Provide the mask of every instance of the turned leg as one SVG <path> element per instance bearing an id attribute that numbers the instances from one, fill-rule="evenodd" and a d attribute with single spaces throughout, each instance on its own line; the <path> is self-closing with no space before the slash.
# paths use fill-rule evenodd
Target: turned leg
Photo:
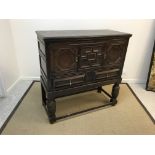
<path id="1" fill-rule="evenodd" d="M 117 99 L 119 92 L 120 86 L 119 88 L 119 83 L 115 83 L 113 86 L 111 95 L 112 97 L 110 100 L 110 101 L 114 107 L 115 104 L 117 104 Z"/>
<path id="2" fill-rule="evenodd" d="M 46 94 L 42 84 L 41 83 L 41 87 L 42 97 L 42 102 L 43 106 L 46 106 Z"/>
<path id="3" fill-rule="evenodd" d="M 56 104 L 55 100 L 52 101 L 48 99 L 46 99 L 46 103 L 47 111 L 50 123 L 54 123 L 56 120 L 56 114 L 55 116 L 56 110 Z"/>

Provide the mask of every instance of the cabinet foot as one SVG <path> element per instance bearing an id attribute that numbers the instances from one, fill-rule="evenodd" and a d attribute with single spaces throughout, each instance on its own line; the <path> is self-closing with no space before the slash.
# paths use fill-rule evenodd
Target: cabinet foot
<path id="1" fill-rule="evenodd" d="M 117 104 L 117 100 L 115 99 L 110 99 L 110 102 L 112 106 L 115 106 Z"/>
<path id="2" fill-rule="evenodd" d="M 49 120 L 49 121 L 52 125 L 55 121 L 56 123 L 56 116 L 54 115 L 52 116 L 48 116 Z"/>

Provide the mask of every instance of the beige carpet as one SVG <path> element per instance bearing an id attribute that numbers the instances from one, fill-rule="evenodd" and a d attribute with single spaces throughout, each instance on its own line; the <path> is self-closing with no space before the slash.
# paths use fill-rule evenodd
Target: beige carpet
<path id="1" fill-rule="evenodd" d="M 153 122 L 129 89 L 126 84 L 121 84 L 120 93 L 118 99 L 118 103 L 115 107 L 110 106 L 105 108 L 101 108 L 90 112 L 80 114 L 76 117 L 66 118 L 53 124 L 49 124 L 47 116 L 41 102 L 40 82 L 35 82 L 30 90 L 4 129 L 2 134 L 12 135 L 21 134 L 61 134 L 91 134 L 96 135 L 101 134 L 155 134 L 155 126 Z M 56 115 L 59 116 L 70 113 L 70 112 L 87 108 L 104 104 L 108 100 L 101 94 L 95 92 L 97 91 L 93 91 L 89 92 L 83 93 L 76 95 L 70 96 L 57 99 L 57 110 Z M 106 86 L 105 89 L 109 91 L 111 90 L 111 86 Z"/>

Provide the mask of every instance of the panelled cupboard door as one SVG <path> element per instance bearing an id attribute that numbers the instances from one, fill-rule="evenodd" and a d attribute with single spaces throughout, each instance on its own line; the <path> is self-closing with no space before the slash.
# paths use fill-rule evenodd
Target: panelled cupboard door
<path id="1" fill-rule="evenodd" d="M 125 53 L 127 42 L 127 40 L 123 39 L 113 39 L 109 41 L 108 44 L 105 55 L 104 56 L 104 65 L 107 66 L 112 66 L 121 67 L 123 60 L 124 62 Z"/>
<path id="2" fill-rule="evenodd" d="M 90 44 L 80 45 L 79 52 L 80 57 L 79 58 L 79 68 L 82 69 L 101 67 L 103 66 L 104 60 L 104 55 L 106 51 L 106 43 L 92 43 Z"/>
<path id="3" fill-rule="evenodd" d="M 56 73 L 70 72 L 71 71 L 75 72 L 77 70 L 78 52 L 78 48 L 75 46 L 69 45 L 71 44 L 63 43 L 53 43 L 50 47 L 50 65 L 51 71 L 55 72 Z"/>

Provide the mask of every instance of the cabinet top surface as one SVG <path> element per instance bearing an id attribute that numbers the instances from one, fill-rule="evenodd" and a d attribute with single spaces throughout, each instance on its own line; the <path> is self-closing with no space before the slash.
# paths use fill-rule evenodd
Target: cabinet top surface
<path id="1" fill-rule="evenodd" d="M 113 36 L 131 36 L 131 34 L 117 31 L 105 29 L 106 30 L 61 30 L 45 31 L 36 31 L 37 35 L 40 39 L 44 39 L 57 38 L 76 38 L 81 37 L 79 38 L 88 37 L 96 37 Z"/>

